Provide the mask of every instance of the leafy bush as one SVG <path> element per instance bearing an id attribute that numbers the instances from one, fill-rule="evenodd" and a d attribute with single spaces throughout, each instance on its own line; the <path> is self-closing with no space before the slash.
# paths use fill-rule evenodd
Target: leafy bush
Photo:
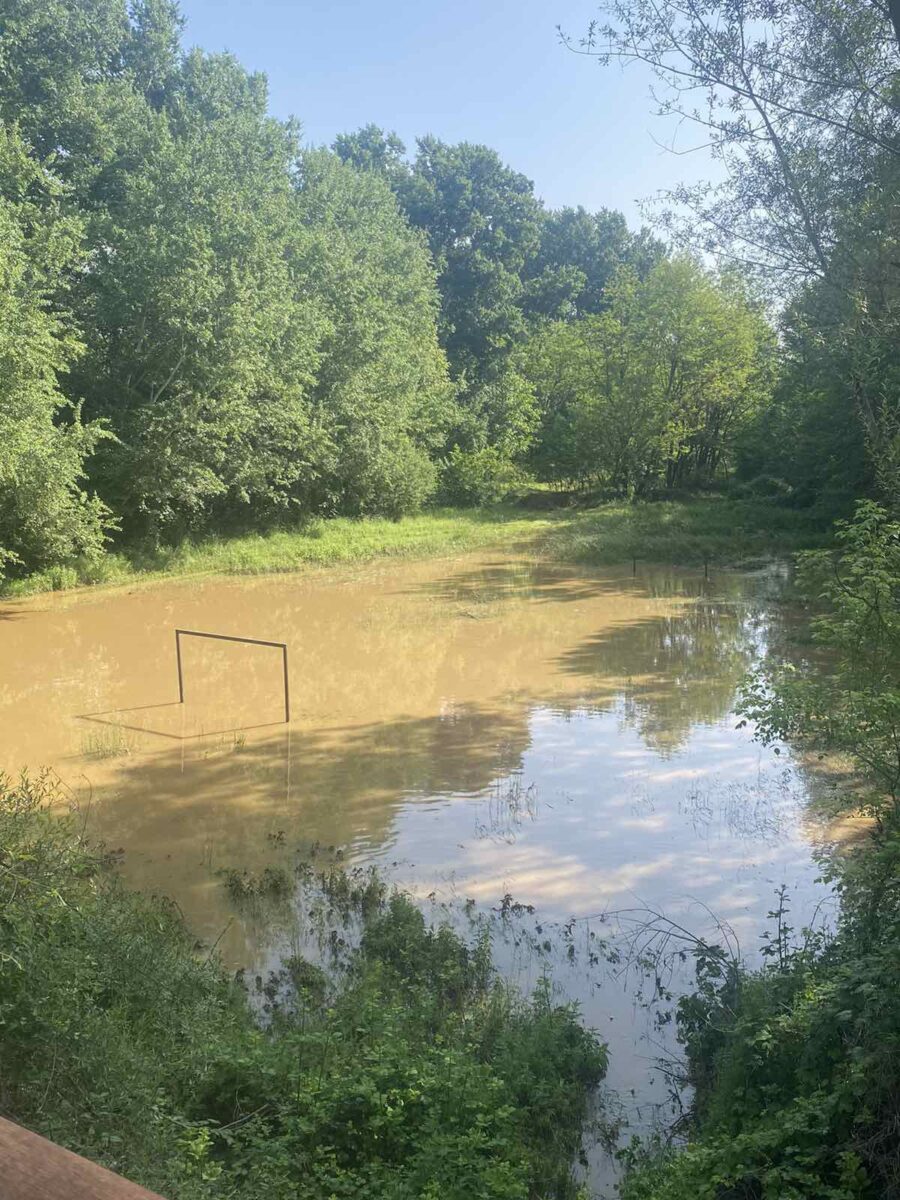
<path id="1" fill-rule="evenodd" d="M 342 1197 L 524 1200 L 575 1197 L 573 1171 L 592 1089 L 605 1072 L 606 1050 L 578 1022 L 572 1008 L 554 1006 L 545 988 L 528 1002 L 502 988 L 492 974 L 487 941 L 469 945 L 448 928 L 431 929 L 408 898 L 388 891 L 374 876 L 357 883 L 335 867 L 324 882 L 333 914 L 353 915 L 363 933 L 344 973 L 330 979 L 315 965 L 293 957 L 266 987 L 269 1020 L 261 1026 L 245 993 L 211 960 L 197 957 L 187 932 L 171 906 L 124 890 L 101 856 L 81 840 L 73 823 L 48 813 L 49 780 L 0 780 L 0 1102 L 5 1112 L 83 1155 L 94 1158 L 175 1200 L 297 1200 Z"/>
<path id="2" fill-rule="evenodd" d="M 724 970 L 712 955 L 698 964 L 698 990 L 679 1003 L 679 1035 L 687 1050 L 690 1082 L 696 1087 L 693 1137 L 684 1150 L 642 1161 L 629 1180 L 626 1200 L 721 1200 L 747 1197 L 756 1200 L 866 1200 L 900 1196 L 900 1140 L 896 1123 L 900 1089 L 900 837 L 892 833 L 877 850 L 859 851 L 844 871 L 839 885 L 844 897 L 842 923 L 833 939 L 808 936 L 797 946 L 787 944 L 792 931 L 782 923 L 780 936 L 768 944 L 779 951 L 760 971 Z"/>
<path id="3" fill-rule="evenodd" d="M 801 591 L 817 610 L 812 622 L 813 641 L 824 654 L 814 669 L 769 661 L 745 686 L 741 709 L 756 722 L 762 740 L 791 739 L 812 749 L 838 751 L 850 755 L 873 790 L 869 811 L 879 819 L 890 816 L 900 798 L 900 572 L 900 525 L 877 503 L 866 501 L 858 503 L 853 521 L 836 524 L 837 552 L 821 551 L 801 555 L 799 577 Z"/>
<path id="4" fill-rule="evenodd" d="M 529 477 L 519 467 L 493 446 L 486 446 L 472 450 L 464 450 L 455 445 L 446 459 L 442 476 L 441 497 L 446 504 L 465 506 L 477 506 L 495 503 L 526 485 Z"/>
<path id="5" fill-rule="evenodd" d="M 793 489 L 791 484 L 782 478 L 763 473 L 755 476 L 745 482 L 735 484 L 734 493 L 741 498 L 758 499 L 770 499 L 774 501 L 789 502 L 793 494 Z"/>

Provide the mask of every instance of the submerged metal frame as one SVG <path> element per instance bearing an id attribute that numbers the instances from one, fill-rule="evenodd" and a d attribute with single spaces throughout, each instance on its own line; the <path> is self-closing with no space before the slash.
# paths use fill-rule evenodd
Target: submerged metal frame
<path id="1" fill-rule="evenodd" d="M 288 648 L 287 643 L 185 629 L 175 628 L 176 657 L 179 693 L 179 703 L 183 705 L 185 698 L 180 637 L 185 636 L 240 643 L 281 649 L 282 653 L 284 697 L 284 723 L 290 723 L 290 704 L 288 662 Z"/>

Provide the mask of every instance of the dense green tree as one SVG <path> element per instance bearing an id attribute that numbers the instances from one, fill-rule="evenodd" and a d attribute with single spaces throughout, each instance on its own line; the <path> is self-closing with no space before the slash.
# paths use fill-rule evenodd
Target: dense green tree
<path id="1" fill-rule="evenodd" d="M 179 39 L 183 23 L 174 0 L 102 0 L 2 0 L 0 7 L 0 118 L 15 123 L 40 157 L 52 162 L 57 174 L 75 187 L 75 197 L 88 206 L 94 201 L 94 188 L 103 189 L 105 169 L 126 155 L 137 161 L 143 152 L 138 130 L 146 121 L 147 109 L 163 104 L 168 84 L 182 60 Z"/>
<path id="2" fill-rule="evenodd" d="M 319 364 L 312 394 L 316 424 L 326 432 L 327 444 L 308 494 L 315 511 L 398 514 L 416 507 L 434 491 L 438 480 L 435 459 L 456 417 L 455 392 L 448 378 L 446 359 L 437 341 L 438 292 L 425 240 L 407 225 L 386 182 L 371 172 L 359 172 L 324 150 L 303 155 L 297 197 L 302 225 L 310 234 L 300 273 L 328 323 L 319 345 Z"/>
<path id="3" fill-rule="evenodd" d="M 630 270 L 621 271 L 609 289 L 609 307 L 604 313 L 572 323 L 557 323 L 538 334 L 523 355 L 525 375 L 536 385 L 543 421 L 532 456 L 536 470 L 545 479 L 606 486 L 624 494 L 641 494 L 658 487 L 683 487 L 714 480 L 730 462 L 735 434 L 765 400 L 771 384 L 774 336 L 761 313 L 730 278 L 716 280 L 688 258 L 661 261 L 642 281 Z"/>
<path id="4" fill-rule="evenodd" d="M 475 380 L 487 378 L 526 330 L 521 305 L 525 264 L 538 248 L 540 232 L 540 206 L 530 180 L 506 166 L 495 152 L 484 146 L 465 143 L 451 146 L 430 136 L 419 140 L 414 167 L 404 187 L 402 202 L 412 224 L 425 231 L 437 270 L 442 296 L 442 337 L 454 375 Z"/>
<path id="5" fill-rule="evenodd" d="M 29 155 L 18 134 L 0 125 L 0 570 L 32 569 L 57 564 L 76 555 L 96 555 L 102 549 L 108 513 L 84 488 L 84 459 L 103 435 L 99 426 L 82 424 L 79 406 L 68 402 L 60 389 L 59 380 L 83 349 L 65 303 L 65 280 L 81 259 L 81 225 L 61 212 L 59 183 Z"/>
<path id="6" fill-rule="evenodd" d="M 607 209 L 592 214 L 580 207 L 548 212 L 534 195 L 532 182 L 509 168 L 487 147 L 465 144 L 451 146 L 430 137 L 419 140 L 414 161 L 406 158 L 406 148 L 398 136 L 371 125 L 337 138 L 333 146 L 340 157 L 360 169 L 378 172 L 387 179 L 412 223 L 425 231 L 438 268 L 442 303 L 441 334 L 456 375 L 477 383 L 504 369 L 504 358 L 536 320 L 571 318 L 603 309 L 604 290 L 620 265 L 631 265 L 642 277 L 662 255 L 662 244 L 646 230 L 631 235 L 622 214 Z"/>
<path id="7" fill-rule="evenodd" d="M 92 215 L 93 269 L 82 278 L 78 305 L 88 347 L 74 380 L 89 398 L 88 411 L 108 419 L 118 439 L 100 448 L 93 469 L 107 499 L 125 517 L 129 531 L 157 535 L 206 526 L 214 519 L 253 518 L 285 507 L 304 482 L 319 434 L 310 418 L 307 397 L 318 361 L 317 346 L 322 324 L 314 301 L 299 288 L 291 255 L 307 240 L 295 219 L 290 170 L 296 145 L 291 131 L 265 115 L 266 93 L 228 57 L 208 59 L 195 53 L 185 63 L 167 111 L 154 115 L 149 151 L 135 164 L 126 153 L 107 173 L 104 208 Z"/>
<path id="8" fill-rule="evenodd" d="M 628 265 L 643 277 L 662 256 L 663 245 L 645 229 L 636 235 L 631 234 L 623 214 L 605 208 L 593 214 L 579 207 L 546 212 L 542 221 L 539 247 L 529 266 L 528 307 L 531 312 L 552 317 L 578 316 L 601 311 L 607 303 L 606 289 L 620 267 Z"/>
<path id="9" fill-rule="evenodd" d="M 396 133 L 384 131 L 375 124 L 370 124 L 353 133 L 338 135 L 333 144 L 333 149 L 340 159 L 362 171 L 374 171 L 384 176 L 398 195 L 402 195 L 412 167 L 406 157 L 406 146 Z"/>

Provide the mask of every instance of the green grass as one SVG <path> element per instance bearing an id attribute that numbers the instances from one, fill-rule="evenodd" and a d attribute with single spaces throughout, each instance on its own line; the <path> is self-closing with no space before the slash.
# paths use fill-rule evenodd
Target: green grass
<path id="1" fill-rule="evenodd" d="M 0 585 L 0 595 L 14 597 L 91 585 L 115 585 L 173 577 L 294 572 L 309 567 L 365 562 L 384 557 L 421 558 L 465 552 L 487 546 L 530 551 L 543 558 L 589 565 L 609 565 L 632 560 L 691 566 L 707 561 L 736 566 L 821 545 L 827 532 L 815 515 L 759 501 L 705 498 L 696 500 L 605 504 L 594 508 L 533 512 L 507 505 L 483 509 L 435 510 L 397 520 L 336 518 L 310 522 L 295 530 L 185 541 L 176 546 L 109 553 L 99 560 L 57 567 Z"/>
<path id="2" fill-rule="evenodd" d="M 311 567 L 370 561 L 382 557 L 419 558 L 461 552 L 540 533 L 555 518 L 504 508 L 481 510 L 435 510 L 397 520 L 382 518 L 335 518 L 310 522 L 295 530 L 277 530 L 270 533 L 225 537 L 211 537 L 153 549 L 136 549 L 107 554 L 98 561 L 81 561 L 5 582 L 0 594 L 14 597 L 91 585 L 116 585 L 169 577 L 285 573 Z"/>
<path id="3" fill-rule="evenodd" d="M 746 566 L 775 557 L 783 557 L 824 544 L 829 531 L 813 513 L 780 507 L 763 501 L 705 498 L 693 500 L 606 504 L 553 524 L 540 538 L 543 552 L 554 559 L 588 565 L 610 565 L 632 560 L 690 566 L 709 562 L 721 565 Z"/>

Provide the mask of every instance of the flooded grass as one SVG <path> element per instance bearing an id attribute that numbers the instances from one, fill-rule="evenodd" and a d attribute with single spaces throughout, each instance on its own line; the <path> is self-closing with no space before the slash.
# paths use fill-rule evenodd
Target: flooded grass
<path id="1" fill-rule="evenodd" d="M 764 502 L 711 498 L 702 500 L 645 502 L 630 504 L 607 504 L 561 521 L 545 532 L 541 540 L 542 551 L 557 560 L 592 565 L 610 565 L 636 559 L 644 563 L 668 563 L 682 565 L 712 564 L 733 566 L 750 565 L 824 544 L 828 532 L 815 512 L 790 509 Z"/>
<path id="2" fill-rule="evenodd" d="M 136 740 L 134 734 L 120 726 L 108 726 L 85 734 L 81 740 L 81 753 L 86 759 L 98 760 L 118 758 L 132 754 L 135 748 Z"/>

